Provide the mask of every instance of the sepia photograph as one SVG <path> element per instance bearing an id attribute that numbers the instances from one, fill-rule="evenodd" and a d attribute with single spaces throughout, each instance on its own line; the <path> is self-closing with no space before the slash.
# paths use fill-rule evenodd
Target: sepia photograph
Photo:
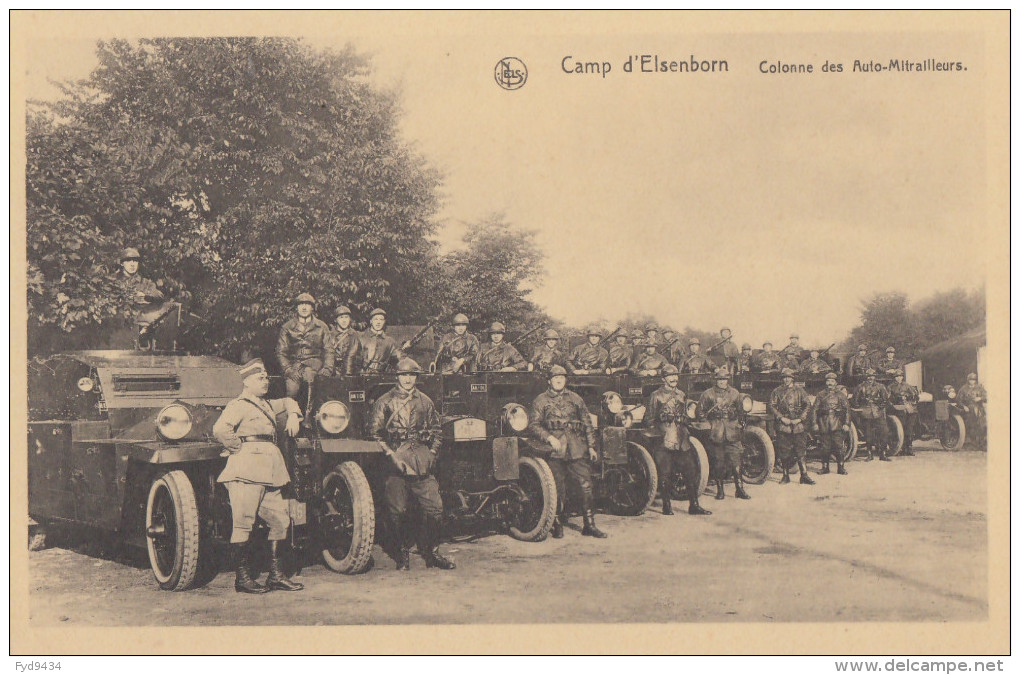
<path id="1" fill-rule="evenodd" d="M 740 655 L 1009 654 L 1009 12 L 157 12 L 19 11 L 11 14 L 11 654 L 617 654 Z"/>

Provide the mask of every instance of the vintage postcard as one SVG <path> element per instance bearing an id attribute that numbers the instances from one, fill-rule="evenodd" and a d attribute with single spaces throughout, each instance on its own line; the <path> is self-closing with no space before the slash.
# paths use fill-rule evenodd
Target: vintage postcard
<path id="1" fill-rule="evenodd" d="M 1009 653 L 1009 12 L 84 12 L 12 13 L 11 90 L 11 598 L 12 654 L 917 654 Z"/>

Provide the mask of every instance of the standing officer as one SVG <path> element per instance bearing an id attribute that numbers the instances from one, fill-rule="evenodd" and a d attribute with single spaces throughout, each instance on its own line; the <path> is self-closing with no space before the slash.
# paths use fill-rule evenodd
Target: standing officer
<path id="1" fill-rule="evenodd" d="M 690 355 L 686 360 L 680 370 L 683 373 L 708 373 L 711 369 L 711 365 L 708 359 L 704 355 L 700 353 L 700 340 L 697 338 L 692 338 L 689 343 L 689 349 Z"/>
<path id="2" fill-rule="evenodd" d="M 382 308 L 376 308 L 370 313 L 369 318 L 370 325 L 359 337 L 360 343 L 359 356 L 363 373 L 379 373 L 390 372 L 403 355 L 393 339 L 385 334 L 386 313 Z"/>
<path id="3" fill-rule="evenodd" d="M 427 568 L 454 569 L 456 565 L 439 553 L 443 507 L 438 484 L 433 472 L 436 455 L 442 444 L 442 423 L 432 400 L 415 387 L 421 368 L 414 360 L 402 357 L 397 366 L 397 384 L 373 404 L 369 425 L 370 434 L 393 464 L 385 478 L 383 499 L 399 549 L 398 570 L 409 570 L 412 531 L 418 529 L 418 536 Z M 407 521 L 407 506 L 409 498 L 416 503 L 422 514 L 422 521 L 417 529 Z"/>
<path id="4" fill-rule="evenodd" d="M 906 384 L 904 380 L 904 373 L 901 369 L 894 372 L 894 382 L 889 386 L 890 403 L 895 406 L 902 406 L 903 410 L 901 412 L 904 431 L 903 445 L 900 454 L 913 457 L 912 442 L 916 429 L 918 416 L 917 405 L 919 398 L 919 393 L 916 387 Z"/>
<path id="5" fill-rule="evenodd" d="M 799 335 L 793 332 L 790 336 L 790 343 L 780 352 L 786 366 L 795 370 L 799 367 L 802 349 L 799 343 Z"/>
<path id="6" fill-rule="evenodd" d="M 873 460 L 872 447 L 878 447 L 880 461 L 892 461 L 886 456 L 887 446 L 887 429 L 886 410 L 889 403 L 889 391 L 883 384 L 876 382 L 875 368 L 869 368 L 866 372 L 866 380 L 857 386 L 852 396 L 854 405 L 860 410 L 860 417 L 866 441 L 867 453 L 867 461 Z"/>
<path id="7" fill-rule="evenodd" d="M 966 384 L 958 390 L 958 400 L 963 407 L 966 418 L 965 423 L 966 427 L 974 430 L 973 438 L 979 446 L 984 443 L 987 431 L 986 405 L 987 399 L 987 392 L 984 386 L 978 383 L 977 373 L 968 373 Z"/>
<path id="8" fill-rule="evenodd" d="M 277 416 L 287 412 L 285 431 L 292 437 L 297 434 L 302 416 L 298 404 L 291 398 L 268 400 L 264 399 L 269 387 L 269 378 L 262 361 L 254 358 L 239 369 L 243 382 L 242 394 L 225 406 L 213 429 L 213 436 L 225 447 L 226 465 L 216 481 L 225 484 L 232 512 L 231 548 L 237 561 L 235 591 L 242 593 L 262 594 L 273 590 L 300 591 L 304 586 L 289 580 L 282 574 L 279 559 L 278 542 L 286 538 L 290 520 L 288 507 L 280 488 L 291 481 L 278 445 Z M 250 534 L 257 515 L 269 525 L 268 537 L 271 556 L 270 571 L 264 586 L 252 578 L 249 568 L 250 554 Z"/>
<path id="9" fill-rule="evenodd" d="M 876 371 L 892 377 L 897 370 L 902 370 L 903 364 L 900 360 L 896 359 L 895 350 L 894 346 L 890 346 L 885 349 L 886 356 L 885 360 L 882 361 L 880 365 L 876 367 Z"/>
<path id="10" fill-rule="evenodd" d="M 827 362 L 820 358 L 820 351 L 813 348 L 810 352 L 810 358 L 800 365 L 799 372 L 805 375 L 817 375 L 825 373 L 833 370 Z"/>
<path id="11" fill-rule="evenodd" d="M 621 372 L 629 372 L 634 361 L 634 353 L 632 347 L 627 344 L 627 336 L 625 331 L 621 328 L 617 333 L 614 343 L 610 344 L 608 351 L 608 361 L 607 374 L 613 374 Z"/>
<path id="12" fill-rule="evenodd" d="M 336 309 L 336 324 L 331 333 L 323 367 L 319 372 L 319 375 L 331 376 L 336 375 L 354 375 L 357 367 L 357 360 L 360 344 L 358 333 L 354 330 L 351 320 L 351 311 L 347 306 L 341 305 Z"/>
<path id="13" fill-rule="evenodd" d="M 701 477 L 701 468 L 686 428 L 679 423 L 685 416 L 685 393 L 678 388 L 679 370 L 672 364 L 666 364 L 662 370 L 664 384 L 650 395 L 646 410 L 646 435 L 653 439 L 654 447 L 653 454 L 658 472 L 660 493 L 663 506 L 662 515 L 673 515 L 670 493 L 674 468 L 678 469 L 683 478 L 688 492 L 690 515 L 711 515 L 699 503 L 699 489 Z"/>
<path id="14" fill-rule="evenodd" d="M 666 365 L 669 365 L 665 357 L 657 352 L 655 343 L 647 343 L 645 346 L 645 352 L 634 364 L 633 369 L 637 374 L 644 377 L 659 376 Z"/>
<path id="15" fill-rule="evenodd" d="M 529 371 L 547 372 L 554 365 L 566 366 L 566 356 L 558 347 L 560 338 L 557 331 L 553 329 L 547 329 L 544 334 L 544 345 L 537 346 L 533 354 L 531 361 L 528 366 Z"/>
<path id="16" fill-rule="evenodd" d="M 324 368 L 330 331 L 326 324 L 314 316 L 315 300 L 309 293 L 301 293 L 296 300 L 296 316 L 285 322 L 281 328 L 276 349 L 276 355 L 286 377 L 286 392 L 288 397 L 296 398 L 303 382 L 308 384 L 308 399 L 310 404 L 311 396 L 311 387 L 318 372 Z"/>
<path id="17" fill-rule="evenodd" d="M 846 371 L 850 376 L 862 376 L 866 374 L 866 370 L 873 367 L 868 351 L 868 346 L 864 343 L 859 344 L 857 353 L 848 360 Z"/>
<path id="18" fill-rule="evenodd" d="M 808 474 L 805 464 L 807 446 L 805 425 L 808 419 L 811 408 L 805 389 L 794 384 L 795 371 L 785 367 L 782 372 L 782 384 L 771 392 L 768 408 L 773 417 L 777 435 L 776 444 L 783 470 L 783 476 L 779 483 L 790 483 L 790 469 L 795 457 L 800 473 L 800 483 L 811 485 L 815 484 Z"/>
<path id="19" fill-rule="evenodd" d="M 516 348 L 511 344 L 504 342 L 505 330 L 505 325 L 498 321 L 494 321 L 489 328 L 490 341 L 481 350 L 478 360 L 477 370 L 481 372 L 515 372 L 525 369 L 526 361 Z"/>
<path id="20" fill-rule="evenodd" d="M 773 344 L 769 341 L 763 342 L 763 351 L 756 355 L 752 361 L 752 368 L 754 372 L 765 373 L 779 372 L 782 367 L 782 358 L 779 353 L 773 351 Z"/>
<path id="21" fill-rule="evenodd" d="M 563 538 L 563 527 L 567 519 L 565 512 L 566 482 L 567 477 L 580 488 L 583 496 L 583 510 L 584 524 L 581 535 L 603 538 L 608 536 L 596 527 L 594 516 L 594 501 L 591 463 L 598 459 L 595 449 L 595 434 L 586 405 L 578 394 L 566 389 L 566 369 L 553 365 L 549 372 L 549 388 L 537 396 L 532 405 L 529 430 L 534 437 L 551 446 L 551 453 L 546 461 L 553 473 L 557 490 L 557 516 L 552 528 L 552 537 Z"/>
<path id="22" fill-rule="evenodd" d="M 847 474 L 844 464 L 842 448 L 843 441 L 850 428 L 850 405 L 846 395 L 837 388 L 837 374 L 831 371 L 825 375 L 825 389 L 817 394 L 812 406 L 813 431 L 817 434 L 818 446 L 824 458 L 820 473 L 829 474 L 830 457 L 835 457 L 838 465 L 837 473 L 841 475 Z"/>
<path id="23" fill-rule="evenodd" d="M 725 366 L 715 369 L 715 386 L 705 391 L 700 397 L 697 407 L 697 419 L 702 420 L 708 419 L 711 423 L 709 447 L 717 472 L 717 490 L 716 499 L 725 499 L 723 477 L 733 476 L 736 488 L 736 497 L 740 499 L 750 499 L 744 488 L 741 470 L 743 448 L 741 440 L 742 432 L 740 420 L 740 395 L 729 386 L 729 374 Z"/>
<path id="24" fill-rule="evenodd" d="M 736 363 L 736 373 L 748 373 L 752 372 L 752 363 L 753 359 L 752 352 L 752 346 L 748 343 L 744 343 L 741 347 L 741 351 Z"/>
<path id="25" fill-rule="evenodd" d="M 579 345 L 572 350 L 568 362 L 568 367 L 572 374 L 580 375 L 595 374 L 601 374 L 605 372 L 609 358 L 607 350 L 600 345 L 602 330 L 596 327 L 590 327 L 587 332 L 587 343 Z"/>
<path id="26" fill-rule="evenodd" d="M 671 329 L 667 329 L 664 333 L 665 346 L 661 352 L 668 362 L 674 365 L 679 369 L 682 365 L 687 356 L 686 351 L 683 346 L 681 337 Z"/>
<path id="27" fill-rule="evenodd" d="M 443 374 L 450 374 L 460 372 L 468 372 L 474 370 L 475 362 L 479 354 L 480 346 L 477 337 L 467 331 L 469 322 L 468 318 L 464 313 L 459 313 L 454 316 L 453 323 L 453 330 L 443 335 L 437 352 L 433 361 L 436 365 L 436 372 Z"/>

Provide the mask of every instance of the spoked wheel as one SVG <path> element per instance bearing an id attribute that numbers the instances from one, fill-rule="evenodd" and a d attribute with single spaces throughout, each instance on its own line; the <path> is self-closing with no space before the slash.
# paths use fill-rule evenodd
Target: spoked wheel
<path id="1" fill-rule="evenodd" d="M 657 491 L 658 477 L 653 458 L 644 447 L 636 443 L 627 441 L 628 462 L 624 465 L 606 467 L 607 496 L 610 503 L 610 509 L 615 515 L 636 516 L 644 512 L 653 502 Z"/>
<path id="2" fill-rule="evenodd" d="M 692 436 L 688 438 L 693 448 L 700 471 L 700 479 L 698 487 L 698 495 L 703 494 L 707 487 L 709 480 L 710 466 L 706 450 L 700 440 Z M 679 471 L 674 471 L 670 486 L 672 500 L 681 501 L 688 499 L 688 495 L 686 481 Z"/>
<path id="3" fill-rule="evenodd" d="M 950 419 L 943 422 L 939 425 L 938 438 L 941 445 L 944 449 L 951 451 L 957 451 L 961 449 L 966 439 L 966 426 L 962 416 L 955 414 L 951 414 Z"/>
<path id="4" fill-rule="evenodd" d="M 896 415 L 890 415 L 887 417 L 889 428 L 890 437 L 889 446 L 889 456 L 895 456 L 899 454 L 903 447 L 905 437 L 903 423 Z"/>
<path id="5" fill-rule="evenodd" d="M 342 463 L 323 479 L 323 498 L 325 511 L 320 524 L 320 535 L 322 543 L 322 555 L 325 563 L 331 570 L 344 574 L 355 574 L 365 571 L 370 564 L 375 531 L 375 512 L 373 499 L 367 479 L 361 467 L 353 461 L 347 461 Z"/>
<path id="6" fill-rule="evenodd" d="M 556 514 L 557 494 L 554 477 L 548 465 L 543 459 L 530 457 L 519 457 L 519 476 L 518 487 L 520 491 L 509 526 L 509 532 L 512 537 L 521 541 L 536 542 L 546 539 Z"/>
<path id="7" fill-rule="evenodd" d="M 763 428 L 749 424 L 744 430 L 743 441 L 744 451 L 742 459 L 741 474 L 747 483 L 756 484 L 763 484 L 771 473 L 776 460 L 775 449 L 771 439 Z"/>
<path id="8" fill-rule="evenodd" d="M 199 515 L 192 483 L 184 471 L 174 470 L 163 475 L 152 483 L 147 500 L 146 513 L 146 539 L 151 569 L 161 589 L 175 591 L 186 590 L 194 581 L 198 570 L 199 554 Z"/>

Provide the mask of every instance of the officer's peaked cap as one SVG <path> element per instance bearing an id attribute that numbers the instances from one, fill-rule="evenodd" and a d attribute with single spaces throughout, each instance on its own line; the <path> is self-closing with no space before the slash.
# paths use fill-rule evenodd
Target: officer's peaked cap
<path id="1" fill-rule="evenodd" d="M 238 370 L 243 380 L 252 375 L 260 373 L 267 373 L 267 371 L 262 360 L 258 358 L 256 358 L 249 361 L 244 365 L 239 367 Z"/>

